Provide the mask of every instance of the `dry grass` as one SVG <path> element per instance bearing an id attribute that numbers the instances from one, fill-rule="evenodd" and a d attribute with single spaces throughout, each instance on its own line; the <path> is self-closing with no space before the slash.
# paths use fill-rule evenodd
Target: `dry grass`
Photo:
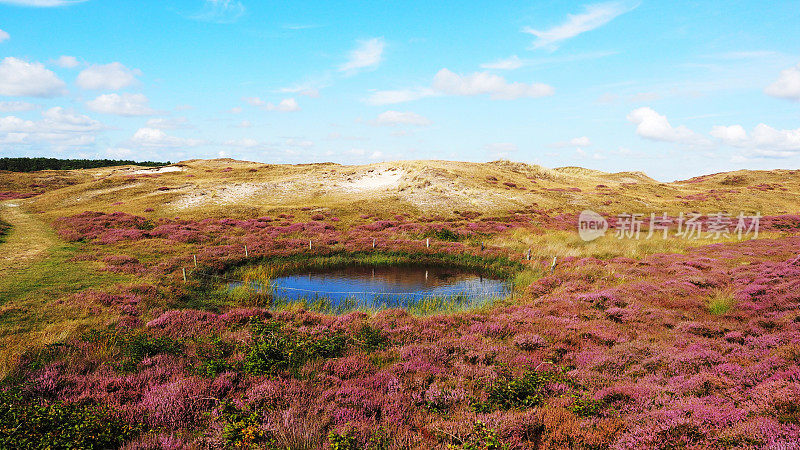
<path id="1" fill-rule="evenodd" d="M 734 213 L 759 211 L 763 215 L 795 213 L 800 202 L 800 171 L 743 171 L 714 175 L 689 182 L 660 183 L 638 172 L 607 173 L 579 168 L 546 169 L 540 166 L 509 162 L 475 163 L 440 161 L 404 161 L 355 166 L 332 164 L 272 165 L 224 159 L 220 160 L 195 160 L 179 163 L 181 171 L 147 174 L 136 173 L 142 168 L 129 166 L 69 172 L 72 185 L 52 190 L 28 202 L 49 219 L 90 210 L 109 212 L 119 211 L 156 217 L 182 217 L 195 219 L 207 217 L 248 217 L 298 211 L 302 206 L 331 211 L 345 220 L 366 213 L 385 217 L 398 212 L 452 216 L 455 211 L 475 211 L 490 214 L 529 208 L 544 210 L 573 212 L 588 208 L 611 215 L 623 212 L 670 213 L 697 211 L 708 213 L 723 211 Z M 26 174 L 2 173 L 0 184 L 10 185 L 15 177 L 30 177 Z"/>

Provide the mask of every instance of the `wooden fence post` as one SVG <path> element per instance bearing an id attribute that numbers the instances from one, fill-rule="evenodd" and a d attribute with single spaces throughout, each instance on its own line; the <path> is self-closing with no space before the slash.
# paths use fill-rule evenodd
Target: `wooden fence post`
<path id="1" fill-rule="evenodd" d="M 182 268 L 183 278 L 183 282 L 186 283 L 187 281 L 186 273 L 185 268 Z"/>
<path id="2" fill-rule="evenodd" d="M 247 246 L 248 245 L 244 245 L 245 252 L 245 256 L 248 257 L 249 257 Z"/>
<path id="3" fill-rule="evenodd" d="M 194 262 L 194 266 L 197 267 L 197 259 L 196 255 L 193 255 Z"/>
<path id="4" fill-rule="evenodd" d="M 426 248 L 430 248 L 430 238 L 426 238 Z"/>

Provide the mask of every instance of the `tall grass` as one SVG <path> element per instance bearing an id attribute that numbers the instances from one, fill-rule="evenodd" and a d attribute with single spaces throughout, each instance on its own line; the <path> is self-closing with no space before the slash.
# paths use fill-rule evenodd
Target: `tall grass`
<path id="1" fill-rule="evenodd" d="M 730 311 L 735 305 L 735 298 L 733 292 L 728 290 L 716 289 L 713 293 L 708 302 L 708 309 L 711 314 L 718 316 L 723 315 Z"/>
<path id="2" fill-rule="evenodd" d="M 326 255 L 302 254 L 287 256 L 249 260 L 246 265 L 229 268 L 230 278 L 259 282 L 268 281 L 273 278 L 295 272 L 309 270 L 327 270 L 347 267 L 438 266 L 470 271 L 489 277 L 509 279 L 524 267 L 520 264 L 505 257 L 485 257 L 464 253 L 460 254 L 438 253 L 424 253 L 397 251 L 389 252 L 357 252 L 335 251 Z"/>

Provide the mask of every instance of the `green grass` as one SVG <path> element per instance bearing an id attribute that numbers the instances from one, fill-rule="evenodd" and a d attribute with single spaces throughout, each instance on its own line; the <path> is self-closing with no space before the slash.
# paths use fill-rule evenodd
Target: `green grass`
<path id="1" fill-rule="evenodd" d="M 78 250 L 78 244 L 60 244 L 50 250 L 47 257 L 19 270 L 0 277 L 0 363 L 0 377 L 14 365 L 13 361 L 23 350 L 44 346 L 51 343 L 63 341 L 73 332 L 100 324 L 111 318 L 109 311 L 96 312 L 61 300 L 70 295 L 90 288 L 103 290 L 117 284 L 136 281 L 133 276 L 97 270 L 96 263 L 70 260 Z"/>
<path id="2" fill-rule="evenodd" d="M 723 315 L 730 311 L 735 306 L 735 298 L 731 292 L 719 290 L 716 290 L 709 300 L 708 307 L 710 313 L 717 316 Z"/>
<path id="3" fill-rule="evenodd" d="M 291 273 L 309 270 L 324 270 L 348 267 L 429 266 L 440 266 L 479 273 L 484 276 L 504 279 L 508 280 L 524 268 L 521 264 L 504 257 L 493 257 L 489 258 L 471 254 L 423 253 L 398 251 L 388 252 L 348 252 L 344 250 L 337 250 L 326 254 L 299 254 L 280 257 L 253 259 L 229 267 L 226 276 L 237 279 L 266 280 Z"/>

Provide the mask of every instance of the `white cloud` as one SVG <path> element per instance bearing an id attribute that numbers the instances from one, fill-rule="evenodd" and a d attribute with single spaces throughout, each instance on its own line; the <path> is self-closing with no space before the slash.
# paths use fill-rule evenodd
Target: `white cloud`
<path id="1" fill-rule="evenodd" d="M 641 107 L 633 111 L 627 115 L 627 119 L 631 122 L 637 125 L 636 132 L 639 136 L 648 139 L 667 142 L 674 142 L 692 144 L 704 143 L 706 139 L 684 126 L 672 127 L 667 118 L 648 107 Z"/>
<path id="2" fill-rule="evenodd" d="M 76 57 L 67 55 L 63 55 L 53 62 L 57 66 L 64 68 L 75 68 L 80 64 Z"/>
<path id="3" fill-rule="evenodd" d="M 151 128 L 155 128 L 164 130 L 173 129 L 185 129 L 192 128 L 185 117 L 176 117 L 174 118 L 151 118 L 146 122 L 145 126 Z"/>
<path id="4" fill-rule="evenodd" d="M 265 101 L 258 97 L 244 97 L 243 100 L 250 105 L 255 106 L 261 106 L 265 104 Z"/>
<path id="5" fill-rule="evenodd" d="M 104 65 L 93 65 L 80 72 L 75 82 L 83 89 L 98 90 L 116 90 L 124 88 L 133 84 L 137 81 L 136 77 L 142 74 L 140 70 L 136 69 L 129 69 L 117 61 Z"/>
<path id="6" fill-rule="evenodd" d="M 731 126 L 714 126 L 711 130 L 710 135 L 729 145 L 739 146 L 745 143 L 747 139 L 747 133 L 741 125 L 735 125 Z"/>
<path id="7" fill-rule="evenodd" d="M 236 127 L 243 128 L 250 128 L 254 125 L 248 120 L 243 120 L 243 121 L 236 125 Z"/>
<path id="8" fill-rule="evenodd" d="M 585 136 L 582 137 L 574 138 L 569 141 L 569 144 L 573 146 L 584 147 L 590 146 L 591 142 L 589 138 Z"/>
<path id="9" fill-rule="evenodd" d="M 302 110 L 294 98 L 288 98 L 282 100 L 276 105 L 270 102 L 266 104 L 265 109 L 269 111 L 292 112 Z"/>
<path id="10" fill-rule="evenodd" d="M 0 65 L 0 95 L 8 96 L 53 97 L 64 94 L 65 83 L 61 80 L 51 71 L 45 68 L 43 64 L 36 62 L 29 62 L 13 57 L 5 57 Z"/>
<path id="11" fill-rule="evenodd" d="M 144 94 L 134 94 L 124 93 L 121 95 L 113 93 L 99 96 L 95 99 L 87 102 L 86 105 L 91 110 L 102 113 L 124 116 L 134 116 L 151 115 L 157 112 L 149 107 L 149 101 Z"/>
<path id="12" fill-rule="evenodd" d="M 234 107 L 227 111 L 230 113 L 233 114 L 238 114 L 242 113 L 243 110 L 242 107 L 236 106 L 238 107 Z"/>
<path id="13" fill-rule="evenodd" d="M 0 0 L 0 4 L 6 4 L 19 6 L 40 7 L 53 7 L 64 6 L 77 3 L 81 3 L 87 0 Z"/>
<path id="14" fill-rule="evenodd" d="M 180 147 L 191 147 L 200 145 L 204 143 L 202 140 L 172 136 L 168 135 L 162 130 L 154 128 L 144 127 L 137 130 L 131 139 L 131 143 L 138 146 L 157 148 Z"/>
<path id="15" fill-rule="evenodd" d="M 241 2 L 234 0 L 205 0 L 203 8 L 197 13 L 189 17 L 193 19 L 208 22 L 223 23 L 233 23 L 245 13 L 246 9 Z"/>
<path id="16" fill-rule="evenodd" d="M 517 82 L 509 83 L 503 77 L 485 72 L 478 72 L 464 76 L 452 72 L 447 69 L 441 69 L 434 78 L 433 88 L 445 94 L 463 96 L 471 96 L 485 94 L 489 94 L 492 99 L 505 100 L 527 97 L 539 97 L 552 95 L 555 91 L 551 86 L 539 83 L 528 84 Z"/>
<path id="17" fill-rule="evenodd" d="M 283 93 L 296 94 L 309 97 L 316 98 L 320 96 L 319 89 L 308 84 L 302 84 L 293 86 L 281 88 L 276 92 Z"/>
<path id="18" fill-rule="evenodd" d="M 378 66 L 382 60 L 382 55 L 386 44 L 382 38 L 374 38 L 363 41 L 359 41 L 359 45 L 350 53 L 348 61 L 339 67 L 339 71 L 353 74 L 364 69 L 374 68 Z"/>
<path id="19" fill-rule="evenodd" d="M 505 59 L 501 59 L 493 62 L 481 64 L 481 68 L 487 69 L 504 70 L 511 70 L 523 67 L 524 63 L 518 56 L 514 55 L 510 57 Z"/>
<path id="20" fill-rule="evenodd" d="M 477 72 L 467 75 L 459 75 L 443 67 L 435 76 L 431 87 L 416 88 L 403 90 L 377 91 L 368 98 L 367 102 L 376 105 L 382 105 L 406 102 L 424 98 L 448 95 L 457 96 L 471 96 L 487 94 L 494 100 L 509 100 L 528 97 L 532 98 L 553 95 L 554 91 L 553 87 L 542 83 L 533 83 L 509 82 L 501 76 L 485 72 Z"/>
<path id="21" fill-rule="evenodd" d="M 427 118 L 413 112 L 402 112 L 389 110 L 378 115 L 375 121 L 376 125 L 387 125 L 391 126 L 396 125 L 404 125 L 427 126 L 431 124 L 431 121 Z"/>
<path id="22" fill-rule="evenodd" d="M 765 88 L 764 92 L 768 95 L 779 98 L 783 98 L 798 101 L 800 101 L 800 63 L 797 66 L 781 71 L 777 80 Z"/>
<path id="23" fill-rule="evenodd" d="M 39 106 L 27 102 L 17 101 L 0 101 L 0 112 L 12 112 L 29 111 L 37 108 Z"/>
<path id="24" fill-rule="evenodd" d="M 10 39 L 10 34 L 5 31 L 1 29 L 0 30 L 0 43 L 9 39 Z"/>
<path id="25" fill-rule="evenodd" d="M 383 152 L 379 151 L 374 151 L 374 152 L 370 154 L 369 159 L 374 160 L 381 160 L 385 159 Z"/>
<path id="26" fill-rule="evenodd" d="M 584 12 L 576 15 L 568 14 L 567 19 L 564 23 L 546 30 L 536 30 L 529 27 L 524 28 L 523 32 L 534 35 L 538 38 L 533 44 L 533 48 L 548 48 L 555 49 L 563 41 L 600 27 L 606 24 L 615 18 L 638 7 L 638 4 L 632 5 L 626 4 L 622 2 L 609 2 L 590 5 L 587 5 Z"/>
<path id="27" fill-rule="evenodd" d="M 92 144 L 95 140 L 96 134 L 105 128 L 101 123 L 84 115 L 77 114 L 60 107 L 54 107 L 42 112 L 41 119 L 37 121 L 20 119 L 14 116 L 0 117 L 0 143 L 14 145 L 47 144 L 59 147 L 66 146 L 82 146 Z"/>

